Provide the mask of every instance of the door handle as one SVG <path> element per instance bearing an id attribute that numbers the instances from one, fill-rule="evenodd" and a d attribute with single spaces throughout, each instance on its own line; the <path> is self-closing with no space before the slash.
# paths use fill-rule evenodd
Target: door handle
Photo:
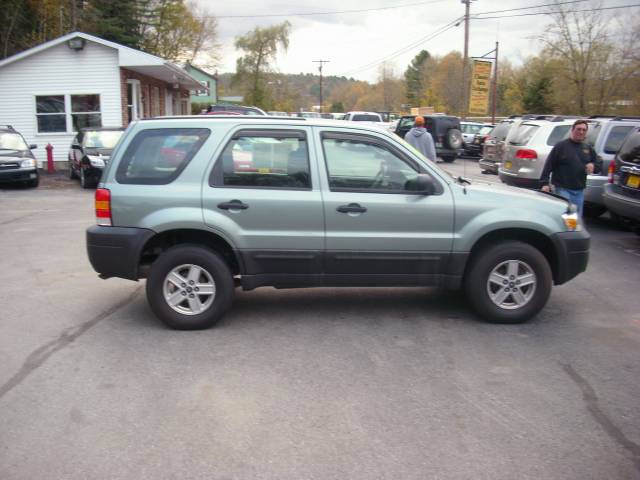
<path id="1" fill-rule="evenodd" d="M 249 208 L 249 205 L 246 204 L 239 200 L 230 200 L 232 201 L 219 203 L 217 206 L 219 209 L 228 210 L 245 210 Z"/>
<path id="2" fill-rule="evenodd" d="M 351 204 L 339 206 L 336 210 L 341 213 L 363 213 L 367 211 L 367 207 L 363 207 L 356 203 L 351 203 Z"/>

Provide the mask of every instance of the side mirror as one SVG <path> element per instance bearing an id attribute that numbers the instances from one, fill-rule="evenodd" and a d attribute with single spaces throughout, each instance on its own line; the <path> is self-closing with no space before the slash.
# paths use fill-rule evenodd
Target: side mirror
<path id="1" fill-rule="evenodd" d="M 437 187 L 434 179 L 430 175 L 424 174 L 418 174 L 416 178 L 406 182 L 405 187 L 407 191 L 418 193 L 425 195 L 432 195 L 437 191 Z"/>
<path id="2" fill-rule="evenodd" d="M 37 148 L 37 144 L 31 144 L 30 146 L 29 144 L 29 149 L 35 149 Z"/>

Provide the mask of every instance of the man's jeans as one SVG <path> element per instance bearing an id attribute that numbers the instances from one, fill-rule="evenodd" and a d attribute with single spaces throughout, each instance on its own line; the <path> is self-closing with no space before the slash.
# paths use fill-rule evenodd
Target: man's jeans
<path id="1" fill-rule="evenodd" d="M 577 206 L 579 216 L 582 217 L 583 216 L 584 190 L 578 190 L 562 188 L 555 186 L 555 193 L 561 196 Z"/>

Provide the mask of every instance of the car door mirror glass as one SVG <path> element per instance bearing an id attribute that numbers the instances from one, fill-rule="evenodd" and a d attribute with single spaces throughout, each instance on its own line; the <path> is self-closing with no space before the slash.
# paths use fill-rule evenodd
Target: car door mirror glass
<path id="1" fill-rule="evenodd" d="M 420 193 L 426 195 L 431 195 L 435 193 L 437 189 L 435 182 L 431 176 L 426 174 L 418 174 L 415 178 L 408 180 L 405 185 L 406 190 L 411 192 Z"/>

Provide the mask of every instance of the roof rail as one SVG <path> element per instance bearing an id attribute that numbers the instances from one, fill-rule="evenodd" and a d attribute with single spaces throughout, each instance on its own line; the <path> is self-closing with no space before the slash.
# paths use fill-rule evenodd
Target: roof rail
<path id="1" fill-rule="evenodd" d="M 13 126 L 8 124 L 6 125 L 0 125 L 0 128 L 5 128 L 9 130 L 15 130 Z"/>
<path id="2" fill-rule="evenodd" d="M 613 117 L 612 120 L 640 120 L 640 116 L 615 116 L 617 117 Z"/>
<path id="3" fill-rule="evenodd" d="M 245 119 L 260 120 L 265 119 L 287 121 L 306 121 L 310 119 L 302 117 L 285 117 L 279 116 L 257 115 L 225 115 L 222 114 L 218 115 L 189 115 L 167 116 L 154 117 L 141 119 L 146 121 L 149 120 L 178 119 L 229 119 Z M 320 118 L 316 119 L 320 121 Z"/>

